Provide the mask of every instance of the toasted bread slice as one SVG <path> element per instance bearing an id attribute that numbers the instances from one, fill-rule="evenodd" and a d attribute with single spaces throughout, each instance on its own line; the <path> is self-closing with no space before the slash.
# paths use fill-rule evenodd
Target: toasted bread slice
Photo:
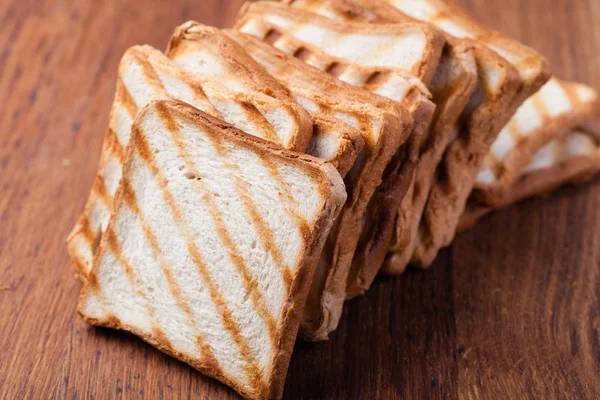
<path id="1" fill-rule="evenodd" d="M 278 146 L 249 135 L 186 104 L 175 100 L 153 101 L 141 110 L 133 126 L 131 143 L 128 147 L 122 180 L 114 201 L 114 209 L 106 233 L 103 237 L 88 282 L 83 288 L 78 310 L 87 323 L 130 331 L 166 353 L 229 385 L 246 398 L 255 399 L 281 398 L 288 366 L 300 320 L 317 262 L 327 235 L 346 198 L 343 181 L 333 166 L 321 160 L 287 151 Z"/>
<path id="2" fill-rule="evenodd" d="M 462 215 L 458 230 L 460 232 L 467 230 L 471 227 L 481 218 L 496 209 L 504 208 L 533 196 L 544 196 L 561 187 L 568 184 L 580 184 L 590 179 L 600 171 L 600 141 L 597 135 L 584 128 L 578 128 L 552 140 L 536 153 L 528 165 L 524 167 L 503 198 L 503 202 L 495 207 L 485 205 L 471 199 L 464 214 Z"/>
<path id="3" fill-rule="evenodd" d="M 535 51 L 478 24 L 447 0 L 380 0 L 386 4 L 392 6 L 411 17 L 434 25 L 443 31 L 457 38 L 474 40 L 477 44 L 474 49 L 479 75 L 478 86 L 459 122 L 456 137 L 451 141 L 437 172 L 419 229 L 416 246 L 411 262 L 419 267 L 427 267 L 432 263 L 440 249 L 450 244 L 455 234 L 459 219 L 466 205 L 467 199 L 473 188 L 476 177 L 494 140 L 522 103 L 540 88 L 550 77 L 548 61 Z M 388 259 L 388 264 L 395 263 L 393 252 Z"/>
<path id="4" fill-rule="evenodd" d="M 384 176 L 385 169 L 395 155 L 401 143 L 406 142 L 410 129 L 402 124 L 411 119 L 397 102 L 385 99 L 344 83 L 248 35 L 233 31 L 226 32 L 285 86 L 298 103 L 309 111 L 328 114 L 345 121 L 359 130 L 366 146 L 345 181 L 350 197 L 328 239 L 315 277 L 301 326 L 301 335 L 310 340 L 325 340 L 328 334 L 336 328 L 340 318 L 346 291 L 346 279 L 354 251 L 359 238 L 361 222 L 369 201 Z M 420 93 L 419 84 L 416 88 L 405 90 L 406 94 L 416 89 Z M 399 98 L 405 102 L 414 101 L 415 95 L 410 99 Z M 418 96 L 422 102 L 429 102 L 424 96 Z"/>
<path id="5" fill-rule="evenodd" d="M 598 110 L 598 93 L 593 89 L 584 85 L 553 78 L 535 94 L 523 103 L 509 123 L 504 128 L 494 143 L 477 177 L 473 199 L 493 207 L 504 203 L 503 197 L 509 191 L 514 181 L 539 150 L 550 141 L 562 135 L 591 117 Z"/>
<path id="6" fill-rule="evenodd" d="M 389 80 L 391 71 L 404 70 L 418 78 L 427 85 L 432 79 L 438 64 L 445 41 L 443 35 L 436 30 L 424 24 L 416 23 L 395 24 L 374 26 L 369 24 L 336 22 L 327 18 L 281 3 L 261 1 L 254 3 L 246 3 L 240 13 L 235 26 L 237 30 L 263 39 L 288 54 L 292 54 L 321 70 L 325 70 L 342 80 L 360 87 L 374 84 L 381 85 Z M 322 60 L 318 57 L 314 57 L 315 49 L 337 59 L 331 64 L 321 66 Z"/>
<path id="7" fill-rule="evenodd" d="M 69 252 L 77 267 L 81 280 L 85 278 L 90 269 L 94 255 L 109 218 L 114 194 L 121 176 L 123 154 L 129 140 L 131 125 L 138 110 L 156 96 L 170 96 L 185 101 L 206 112 L 234 124 L 252 134 L 273 141 L 293 150 L 304 151 L 308 146 L 312 136 L 312 117 L 302 108 L 291 101 L 279 100 L 258 92 L 251 94 L 235 93 L 224 87 L 195 78 L 179 69 L 159 51 L 147 46 L 138 46 L 128 50 L 121 61 L 117 89 L 112 108 L 108 133 L 105 138 L 99 170 L 83 214 L 67 240 Z M 276 82 L 273 89 L 286 93 Z"/>

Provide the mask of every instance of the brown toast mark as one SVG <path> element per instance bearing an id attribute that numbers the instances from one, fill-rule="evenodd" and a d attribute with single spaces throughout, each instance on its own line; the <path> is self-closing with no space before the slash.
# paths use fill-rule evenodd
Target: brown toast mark
<path id="1" fill-rule="evenodd" d="M 280 147 L 248 135 L 184 103 L 171 100 L 152 101 L 141 111 L 134 125 L 132 142 L 129 147 L 123 172 L 124 180 L 132 180 L 139 168 L 149 171 L 147 178 L 155 182 L 152 186 L 163 198 L 166 205 L 165 216 L 180 234 L 208 292 L 210 301 L 216 309 L 223 328 L 230 332 L 234 338 L 240 356 L 245 359 L 244 368 L 248 376 L 246 384 L 217 368 L 218 364 L 178 349 L 170 339 L 168 331 L 152 324 L 148 330 L 119 318 L 111 312 L 110 307 L 119 307 L 119 304 L 107 305 L 100 311 L 88 308 L 95 295 L 91 287 L 106 261 L 108 241 L 114 228 L 118 228 L 121 235 L 128 235 L 119 227 L 122 211 L 126 208 L 125 189 L 121 185 L 115 198 L 115 210 L 109 223 L 108 234 L 103 238 L 90 280 L 84 287 L 78 310 L 88 323 L 127 330 L 139 336 L 161 350 L 224 382 L 248 398 L 281 398 L 287 368 L 297 332 L 299 322 L 319 254 L 331 226 L 345 200 L 345 191 L 340 177 L 333 167 L 325 162 L 311 157 L 286 151 Z M 170 127 L 166 136 L 170 147 L 177 147 L 177 135 L 184 135 L 180 125 L 197 127 L 209 141 L 226 143 L 244 151 L 251 152 L 260 158 L 282 166 L 292 167 L 314 181 L 315 195 L 319 193 L 320 202 L 316 203 L 311 223 L 313 231 L 303 233 L 311 236 L 305 238 L 297 260 L 288 294 L 281 297 L 283 303 L 277 321 L 277 349 L 270 354 L 267 369 L 257 370 L 254 350 L 248 346 L 239 326 L 203 258 L 202 250 L 191 236 L 183 212 L 162 171 L 165 161 L 159 162 L 155 155 L 156 145 L 164 143 L 165 134 L 143 129 L 145 118 L 164 118 L 163 106 L 167 109 L 171 120 L 163 120 L 165 127 Z M 202 341 L 202 337 L 193 336 L 202 349 L 210 348 L 210 343 Z M 136 274 L 136 265 L 130 264 L 131 275 Z M 195 187 L 197 181 L 193 180 L 189 184 Z M 125 265 L 117 260 L 118 267 Z M 114 233 L 115 240 L 120 240 Z"/>
<path id="2" fill-rule="evenodd" d="M 427 84 L 431 81 L 436 69 L 445 40 L 439 32 L 424 24 L 414 23 L 372 26 L 368 24 L 356 23 L 342 23 L 281 3 L 261 1 L 254 3 L 246 3 L 240 13 L 234 28 L 241 32 L 251 34 L 264 40 L 275 36 L 276 40 L 272 45 L 289 54 L 293 54 L 301 47 L 304 53 L 319 49 L 337 60 L 322 65 L 322 59 L 312 56 L 304 61 L 322 70 L 344 71 L 337 78 L 361 87 L 375 74 L 388 74 L 396 69 L 404 69 Z M 345 42 L 363 40 L 363 49 L 368 47 L 368 51 L 352 52 Z M 400 49 L 404 49 L 403 57 L 389 57 L 389 54 L 400 54 Z"/>
<path id="3" fill-rule="evenodd" d="M 579 125 L 593 115 L 598 109 L 598 93 L 590 87 L 572 82 L 568 82 L 553 78 L 536 93 L 523 103 L 515 115 L 501 132 L 491 148 L 477 177 L 476 184 L 472 198 L 476 201 L 493 207 L 504 203 L 503 198 L 513 183 L 518 177 L 520 172 L 533 158 L 536 153 L 549 142 Z"/>
<path id="4" fill-rule="evenodd" d="M 469 229 L 484 216 L 498 209 L 505 208 L 529 198 L 537 196 L 545 196 L 565 185 L 572 184 L 581 184 L 589 180 L 600 171 L 600 143 L 597 136 L 584 128 L 576 128 L 551 141 L 536 153 L 529 165 L 522 169 L 517 179 L 508 190 L 503 199 L 503 203 L 492 207 L 470 199 L 466 210 L 461 217 L 458 232 L 463 232 Z"/>
<path id="5" fill-rule="evenodd" d="M 286 93 L 285 98 L 291 101 L 278 100 L 258 93 L 253 94 L 235 93 L 225 89 L 217 84 L 200 80 L 180 70 L 160 52 L 148 46 L 138 46 L 128 50 L 123 57 L 120 67 L 116 93 L 110 117 L 110 125 L 105 138 L 99 169 L 83 214 L 67 240 L 69 252 L 79 271 L 79 276 L 84 279 L 90 269 L 97 245 L 106 226 L 112 206 L 112 198 L 119 182 L 125 146 L 129 140 L 131 124 L 140 106 L 145 104 L 154 96 L 163 96 L 174 95 L 219 118 L 224 118 L 216 108 L 237 106 L 242 114 L 235 119 L 250 132 L 268 139 L 278 138 L 283 145 L 295 150 L 304 151 L 311 141 L 313 120 L 306 111 L 294 103 L 281 86 L 276 82 L 274 91 Z M 279 136 L 267 118 L 267 113 L 271 110 L 277 110 L 285 114 L 288 119 L 297 122 L 289 132 L 284 129 L 285 136 Z M 274 80 L 270 76 L 261 87 L 263 91 L 268 89 L 265 83 Z M 257 86 L 260 81 L 254 76 L 250 83 Z M 138 91 L 133 96 L 130 89 Z M 173 79 L 181 86 L 174 85 Z M 88 234 L 93 231 L 93 238 Z M 84 229 L 87 225 L 91 229 Z"/>
<path id="6" fill-rule="evenodd" d="M 344 120 L 351 119 L 363 136 L 367 152 L 359 158 L 362 162 L 345 177 L 349 198 L 336 226 L 330 235 L 327 247 L 322 257 L 321 272 L 316 274 L 303 319 L 301 335 L 309 340 L 322 340 L 337 327 L 345 296 L 348 270 L 360 233 L 361 220 L 372 195 L 381 181 L 397 171 L 393 169 L 386 171 L 386 164 L 401 162 L 405 159 L 407 129 L 392 128 L 399 131 L 393 135 L 375 136 L 370 125 L 377 115 L 387 115 L 386 119 L 395 114 L 395 120 L 404 120 L 402 106 L 408 108 L 419 121 L 419 126 L 426 126 L 424 119 L 431 118 L 433 108 L 421 86 L 411 84 L 416 79 L 405 75 L 398 76 L 406 87 L 403 91 L 408 96 L 395 98 L 396 102 L 380 97 L 344 83 L 323 72 L 248 35 L 227 30 L 229 35 L 241 44 L 253 58 L 266 67 L 267 71 L 283 83 L 299 104 L 311 111 L 336 115 L 345 114 Z M 396 151 L 392 143 L 394 137 L 404 143 L 402 151 Z M 397 126 L 393 119 L 384 124 L 389 127 Z M 411 135 L 411 142 L 419 136 L 419 132 Z M 325 273 L 326 265 L 333 265 L 329 273 Z M 373 234 L 370 238 L 377 239 Z M 398 137 L 401 131 L 403 137 Z"/>

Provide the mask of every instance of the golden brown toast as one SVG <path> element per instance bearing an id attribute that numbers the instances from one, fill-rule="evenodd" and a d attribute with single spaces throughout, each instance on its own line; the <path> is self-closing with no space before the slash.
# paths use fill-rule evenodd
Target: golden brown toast
<path id="1" fill-rule="evenodd" d="M 114 209 L 106 233 L 102 238 L 92 271 L 80 297 L 78 311 L 87 323 L 129 331 L 166 353 L 223 382 L 248 399 L 278 399 L 282 397 L 288 366 L 311 281 L 325 240 L 346 198 L 343 181 L 333 166 L 325 161 L 284 149 L 280 146 L 250 135 L 183 102 L 163 99 L 152 101 L 142 109 L 133 124 L 131 141 L 127 149 L 121 182 L 114 201 Z"/>

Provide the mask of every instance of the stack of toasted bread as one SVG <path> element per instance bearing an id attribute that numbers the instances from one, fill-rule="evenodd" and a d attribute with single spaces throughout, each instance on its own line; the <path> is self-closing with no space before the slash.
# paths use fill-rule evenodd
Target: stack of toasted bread
<path id="1" fill-rule="evenodd" d="M 189 21 L 176 29 L 165 53 L 148 46 L 131 47 L 123 57 L 98 173 L 84 212 L 68 240 L 69 251 L 84 285 L 78 309 L 87 323 L 130 331 L 163 351 L 224 382 L 247 398 L 281 398 L 295 338 L 323 341 L 337 328 L 345 300 L 364 294 L 378 273 L 401 274 L 408 266 L 429 267 L 440 250 L 451 243 L 457 231 L 467 229 L 486 213 L 572 182 L 582 182 L 600 170 L 600 138 L 582 125 L 596 110 L 598 95 L 592 88 L 551 77 L 548 61 L 535 51 L 480 25 L 446 0 L 289 0 L 280 2 L 260 1 L 244 5 L 233 30 L 220 30 Z"/>

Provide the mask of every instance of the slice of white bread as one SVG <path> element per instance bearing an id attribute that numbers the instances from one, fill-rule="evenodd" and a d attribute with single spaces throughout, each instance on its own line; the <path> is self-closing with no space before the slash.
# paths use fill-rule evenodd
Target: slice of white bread
<path id="1" fill-rule="evenodd" d="M 281 398 L 289 361 L 294 345 L 301 316 L 317 262 L 327 235 L 346 198 L 343 181 L 333 166 L 325 161 L 285 150 L 278 146 L 249 135 L 182 102 L 171 100 L 155 100 L 141 110 L 133 126 L 131 143 L 128 147 L 122 180 L 114 200 L 114 208 L 107 231 L 103 237 L 88 280 L 82 291 L 78 310 L 87 323 L 130 331 L 166 353 L 225 383 L 249 399 Z"/>
<path id="2" fill-rule="evenodd" d="M 578 83 L 562 81 L 556 78 L 552 78 L 539 91 L 524 102 L 509 123 L 505 126 L 492 146 L 477 177 L 475 188 L 472 195 L 473 199 L 487 205 L 494 206 L 503 204 L 505 196 L 521 172 L 543 146 L 589 119 L 598 109 L 598 93 L 590 87 Z"/>
<path id="3" fill-rule="evenodd" d="M 252 36 L 233 31 L 225 31 L 286 87 L 298 103 L 310 111 L 330 114 L 347 122 L 358 129 L 363 136 L 365 147 L 357 163 L 345 179 L 349 198 L 328 240 L 318 268 L 301 325 L 302 337 L 312 340 L 326 339 L 329 333 L 336 329 L 342 311 L 348 272 L 359 237 L 363 218 L 369 202 L 380 182 L 386 179 L 385 171 L 397 151 L 400 144 L 406 141 L 409 130 L 400 124 L 409 118 L 400 107 L 400 100 L 408 105 L 412 101 L 420 101 L 413 109 L 428 108 L 428 101 L 418 85 L 404 92 L 418 92 L 408 98 L 399 98 L 397 102 L 385 99 L 344 83 L 260 41 Z M 406 79 L 407 85 L 415 79 Z"/>
<path id="4" fill-rule="evenodd" d="M 235 29 L 267 41 L 288 54 L 293 54 L 320 69 L 325 70 L 342 80 L 360 87 L 364 85 L 382 84 L 390 79 L 390 71 L 403 70 L 418 78 L 427 85 L 432 79 L 438 64 L 445 40 L 440 31 L 419 23 L 394 24 L 374 26 L 369 24 L 336 22 L 332 20 L 283 3 L 263 1 L 252 3 L 246 3 L 240 12 L 235 25 Z M 311 56 L 318 50 L 337 59 L 333 64 L 320 65 L 321 59 Z M 284 32 L 286 37 L 280 37 Z"/>
<path id="5" fill-rule="evenodd" d="M 577 128 L 562 135 L 552 140 L 538 151 L 530 162 L 519 172 L 518 177 L 512 184 L 503 198 L 503 202 L 493 207 L 479 203 L 471 198 L 464 214 L 462 215 L 458 230 L 462 232 L 470 228 L 481 218 L 496 209 L 504 208 L 534 196 L 545 196 L 567 184 L 580 184 L 587 181 L 600 171 L 600 136 L 585 128 Z"/>
<path id="6" fill-rule="evenodd" d="M 440 249 L 450 244 L 454 237 L 459 220 L 475 182 L 476 177 L 491 146 L 501 130 L 523 102 L 540 88 L 550 78 L 549 63 L 545 58 L 533 50 L 477 23 L 457 7 L 446 0 L 379 0 L 416 19 L 433 24 L 446 33 L 458 38 L 474 40 L 477 44 L 474 49 L 479 75 L 478 86 L 459 122 L 456 136 L 451 142 L 438 169 L 419 230 L 416 246 L 410 263 L 422 267 L 428 267 L 432 263 Z"/>
<path id="7" fill-rule="evenodd" d="M 156 96 L 169 96 L 185 101 L 210 114 L 232 123 L 251 134 L 273 141 L 293 150 L 304 151 L 308 146 L 312 136 L 312 117 L 293 101 L 279 100 L 257 91 L 251 94 L 235 93 L 217 84 L 207 82 L 183 72 L 159 51 L 148 46 L 137 46 L 129 49 L 123 57 L 119 69 L 117 88 L 110 116 L 109 128 L 105 138 L 99 169 L 90 195 L 83 213 L 67 240 L 69 252 L 78 269 L 80 279 L 84 280 L 90 269 L 95 252 L 109 219 L 114 194 L 120 179 L 123 154 L 129 140 L 131 125 L 139 109 Z M 285 94 L 280 85 L 275 82 L 273 87 Z"/>
<path id="8" fill-rule="evenodd" d="M 176 28 L 173 36 L 170 41 L 166 54 L 175 64 L 192 75 L 218 82 L 226 82 L 226 86 L 249 93 L 262 91 L 285 101 L 295 102 L 289 94 L 263 67 L 256 62 L 234 41 L 225 35 L 223 31 L 193 21 L 189 21 Z M 314 117 L 313 138 L 308 148 L 308 154 L 331 161 L 338 168 L 341 175 L 347 174 L 349 168 L 355 161 L 358 150 L 362 148 L 362 143 L 357 132 L 342 121 L 334 121 L 321 115 Z M 347 145 L 349 140 L 354 140 L 351 146 Z M 331 147 L 336 147 L 334 152 Z"/>
<path id="9" fill-rule="evenodd" d="M 431 120 L 431 114 L 425 112 L 426 118 L 419 117 L 406 92 L 402 90 L 408 81 L 406 75 L 412 73 L 412 79 L 421 78 L 428 84 L 439 62 L 441 48 L 445 41 L 440 33 L 424 24 L 418 23 L 379 25 L 334 21 L 288 5 L 261 2 L 248 5 L 241 12 L 236 25 L 239 31 L 255 36 L 281 50 L 343 81 L 400 102 L 411 111 L 414 119 L 424 123 L 418 123 L 411 139 L 397 154 L 385 174 L 386 178 L 367 208 L 368 215 L 364 216 L 358 246 L 355 253 L 357 262 L 352 265 L 347 286 L 349 296 L 362 293 L 370 284 L 385 259 L 395 224 L 395 219 L 400 203 L 406 194 L 414 177 L 420 147 Z M 364 58 L 362 47 L 348 45 L 342 58 L 342 51 L 336 47 L 358 39 L 363 46 L 375 48 L 374 57 Z M 335 36 L 335 44 L 328 45 L 321 36 L 324 31 L 330 32 L 328 37 Z M 410 54 L 411 60 L 419 59 L 418 68 L 402 59 L 402 54 Z M 384 69 L 376 64 L 387 57 Z M 419 46 L 413 47 L 415 37 L 420 37 Z"/>

